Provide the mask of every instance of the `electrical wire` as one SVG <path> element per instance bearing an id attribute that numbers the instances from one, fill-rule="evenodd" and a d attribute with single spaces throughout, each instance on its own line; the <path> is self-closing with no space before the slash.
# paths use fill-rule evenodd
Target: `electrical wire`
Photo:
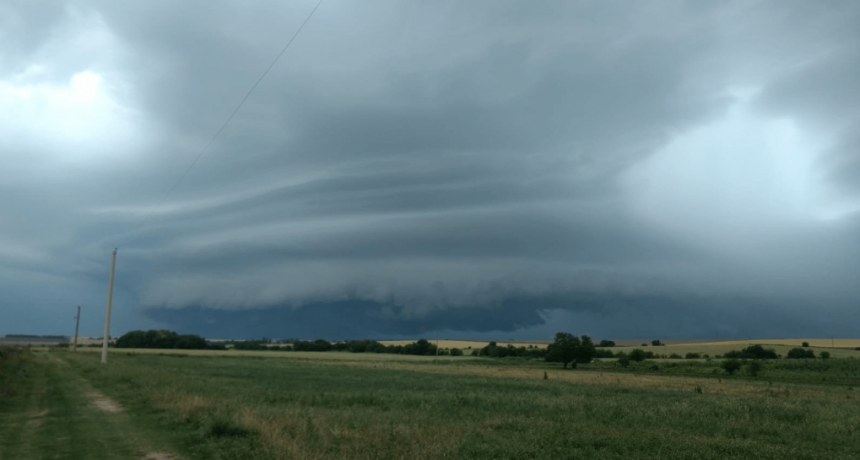
<path id="1" fill-rule="evenodd" d="M 305 19 L 290 39 L 266 69 L 260 76 L 219 128 L 196 156 L 191 163 L 158 203 L 154 209 L 148 214 L 138 229 L 146 224 L 149 220 L 161 207 L 172 193 L 198 162 L 235 116 L 254 91 L 290 46 L 314 14 L 324 0 L 319 0 L 317 4 Z"/>

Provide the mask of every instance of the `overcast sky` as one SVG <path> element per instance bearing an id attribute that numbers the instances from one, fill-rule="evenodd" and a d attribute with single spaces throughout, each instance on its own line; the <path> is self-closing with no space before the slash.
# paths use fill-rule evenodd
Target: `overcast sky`
<path id="1" fill-rule="evenodd" d="M 361 1 L 326 0 L 199 161 L 184 173 L 314 8 L 317 2 L 0 0 L 0 333 L 73 334 L 75 306 L 82 305 L 82 334 L 102 335 L 111 250 L 117 249 L 112 336 L 134 329 L 165 328 L 212 337 L 417 338 L 420 325 L 451 338 L 547 339 L 559 330 L 605 338 L 858 337 L 860 304 L 860 1 L 633 2 Z"/>

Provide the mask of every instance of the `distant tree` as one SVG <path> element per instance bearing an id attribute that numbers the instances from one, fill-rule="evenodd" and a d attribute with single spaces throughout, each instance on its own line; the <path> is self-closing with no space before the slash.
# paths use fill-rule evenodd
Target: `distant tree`
<path id="1" fill-rule="evenodd" d="M 610 340 L 601 340 L 598 345 L 600 347 L 615 347 L 616 345 L 614 341 Z"/>
<path id="2" fill-rule="evenodd" d="M 615 354 L 610 350 L 608 350 L 599 348 L 595 350 L 595 354 L 594 357 L 597 358 L 611 358 L 615 357 Z"/>
<path id="3" fill-rule="evenodd" d="M 669 355 L 669 359 L 680 359 L 684 357 L 682 356 L 677 353 L 671 353 L 673 354 Z"/>
<path id="4" fill-rule="evenodd" d="M 736 359 L 729 359 L 722 362 L 721 366 L 728 374 L 732 375 L 741 368 L 741 362 Z"/>
<path id="5" fill-rule="evenodd" d="M 661 346 L 663 345 L 660 340 L 652 340 L 651 344 L 653 345 L 651 346 Z"/>
<path id="6" fill-rule="evenodd" d="M 623 352 L 619 352 L 617 355 L 618 359 L 617 360 L 618 364 L 622 366 L 623 368 L 627 368 L 629 366 L 630 362 L 630 357 L 626 354 Z"/>
<path id="7" fill-rule="evenodd" d="M 463 356 L 463 352 L 461 349 L 457 348 L 452 348 L 450 351 L 450 355 L 453 356 Z"/>
<path id="8" fill-rule="evenodd" d="M 560 332 L 556 334 L 554 342 L 547 347 L 546 361 L 551 362 L 561 362 L 565 369 L 570 362 L 572 368 L 575 368 L 577 364 L 583 364 L 591 362 L 595 354 L 595 348 L 593 343 L 587 335 L 578 338 L 572 334 L 565 332 Z"/>
<path id="9" fill-rule="evenodd" d="M 167 349 L 205 349 L 209 347 L 208 343 L 202 337 L 195 335 L 180 335 L 175 332 L 167 330 L 150 330 L 146 331 L 136 330 L 127 333 L 117 339 L 115 346 L 118 348 L 144 348 Z"/>
<path id="10" fill-rule="evenodd" d="M 803 343 L 802 341 L 802 347 L 806 348 L 809 347 L 809 343 L 804 341 Z"/>
<path id="11" fill-rule="evenodd" d="M 431 355 L 431 356 L 436 354 L 436 345 L 429 342 L 425 339 L 421 339 L 411 344 L 405 345 L 401 351 L 401 354 L 416 355 Z"/>
<path id="12" fill-rule="evenodd" d="M 829 352 L 827 351 L 822 351 L 819 356 L 823 359 L 829 359 L 831 356 Z"/>
<path id="13" fill-rule="evenodd" d="M 640 362 L 645 360 L 646 358 L 646 354 L 643 350 L 639 349 L 634 349 L 634 350 L 630 352 L 628 356 L 631 361 Z"/>
<path id="14" fill-rule="evenodd" d="M 692 352 L 688 352 L 685 356 L 686 359 L 696 359 L 700 358 L 700 357 L 699 353 Z"/>
<path id="15" fill-rule="evenodd" d="M 802 348 L 792 348 L 788 353 L 787 358 L 792 359 L 814 359 L 815 355 L 814 351 Z"/>
<path id="16" fill-rule="evenodd" d="M 642 343 L 641 346 L 646 347 L 649 345 L 646 343 Z"/>
<path id="17" fill-rule="evenodd" d="M 725 358 L 744 359 L 777 359 L 778 357 L 777 353 L 772 349 L 765 349 L 762 345 L 756 344 L 743 349 L 740 351 L 733 350 L 724 354 Z"/>

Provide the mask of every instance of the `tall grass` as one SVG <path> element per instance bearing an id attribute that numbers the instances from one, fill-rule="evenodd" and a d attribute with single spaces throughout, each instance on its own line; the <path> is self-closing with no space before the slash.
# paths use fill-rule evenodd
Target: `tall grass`
<path id="1" fill-rule="evenodd" d="M 62 359 L 133 413 L 148 414 L 185 438 L 179 449 L 190 458 L 330 459 L 519 458 L 712 458 L 849 458 L 860 449 L 860 407 L 853 391 L 841 386 L 776 384 L 760 381 L 556 370 L 540 370 L 526 366 L 382 361 L 320 362 L 305 360 L 115 354 L 109 366 L 100 366 L 96 355 L 63 355 Z"/>

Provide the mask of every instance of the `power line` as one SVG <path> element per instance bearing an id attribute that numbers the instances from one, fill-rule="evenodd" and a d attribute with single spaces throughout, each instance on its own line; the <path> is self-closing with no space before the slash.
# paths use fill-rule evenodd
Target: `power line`
<path id="1" fill-rule="evenodd" d="M 193 160 L 176 182 L 175 182 L 156 206 L 147 216 L 141 225 L 142 226 L 146 224 L 151 216 L 160 208 L 171 194 L 197 163 L 234 117 L 260 83 L 290 46 L 314 14 L 324 0 L 319 0 L 316 5 L 286 44 L 241 100 L 240 102 L 220 127 Z"/>

